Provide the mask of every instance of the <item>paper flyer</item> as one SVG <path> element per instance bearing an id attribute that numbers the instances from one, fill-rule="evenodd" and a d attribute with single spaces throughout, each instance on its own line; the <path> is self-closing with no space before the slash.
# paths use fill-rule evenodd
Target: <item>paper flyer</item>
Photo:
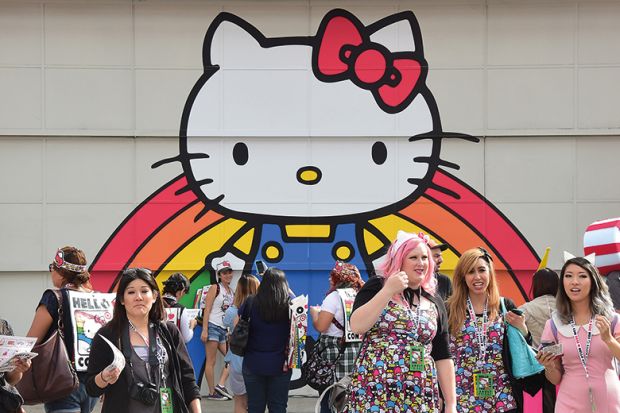
<path id="1" fill-rule="evenodd" d="M 339 295 L 343 306 L 344 312 L 344 323 L 345 333 L 344 331 L 345 342 L 349 343 L 354 342 L 361 342 L 361 336 L 358 334 L 352 332 L 350 326 L 350 318 L 354 301 L 356 296 L 356 291 L 350 287 L 345 289 L 336 289 Z"/>
<path id="2" fill-rule="evenodd" d="M 168 307 L 170 308 L 165 308 L 166 316 L 166 321 L 171 322 L 173 322 L 179 329 L 180 327 L 180 320 L 181 308 L 177 307 Z"/>
<path id="3" fill-rule="evenodd" d="M 117 368 L 121 371 L 124 369 L 126 361 L 124 356 L 120 350 L 111 342 L 105 337 L 100 334 L 99 336 L 109 345 L 113 352 L 114 358 L 111 364 L 107 366 L 104 370 L 109 371 L 115 368 Z"/>
<path id="4" fill-rule="evenodd" d="M 111 320 L 113 313 L 113 308 L 116 294 L 112 293 L 92 293 L 76 291 L 69 291 L 69 303 L 72 325 L 76 339 L 74 343 L 75 365 L 76 371 L 83 372 L 87 370 L 91 344 L 93 339 L 101 327 Z"/>
<path id="5" fill-rule="evenodd" d="M 291 322 L 291 326 L 289 344 L 288 364 L 289 368 L 294 369 L 300 368 L 303 363 L 307 330 L 307 325 L 308 319 L 307 315 L 308 309 L 308 295 L 302 295 L 292 299 L 290 306 Z"/>
<path id="6" fill-rule="evenodd" d="M 31 351 L 36 343 L 37 337 L 8 336 L 0 335 L 0 373 L 12 371 L 15 367 L 15 363 L 18 358 L 25 359 L 33 359 L 37 354 L 32 352 Z"/>

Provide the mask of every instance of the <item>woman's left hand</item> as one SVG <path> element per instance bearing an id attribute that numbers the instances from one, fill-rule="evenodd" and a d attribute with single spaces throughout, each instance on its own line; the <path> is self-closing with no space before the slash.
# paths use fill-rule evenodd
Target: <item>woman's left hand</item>
<path id="1" fill-rule="evenodd" d="M 525 315 L 518 315 L 511 311 L 507 311 L 505 317 L 507 322 L 520 331 L 524 337 L 527 336 L 528 330 L 525 323 Z"/>
<path id="2" fill-rule="evenodd" d="M 610 321 L 605 317 L 601 315 L 595 315 L 595 324 L 599 331 L 603 342 L 607 343 L 612 340 L 611 326 Z"/>

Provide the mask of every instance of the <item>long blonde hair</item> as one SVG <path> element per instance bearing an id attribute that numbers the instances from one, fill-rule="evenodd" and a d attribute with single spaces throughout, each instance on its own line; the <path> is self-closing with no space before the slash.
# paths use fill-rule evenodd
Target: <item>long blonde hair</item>
<path id="1" fill-rule="evenodd" d="M 469 290 L 465 280 L 465 275 L 474 270 L 477 265 L 480 258 L 482 258 L 488 266 L 489 278 L 489 283 L 487 288 L 488 302 L 489 320 L 493 320 L 498 316 L 500 308 L 500 296 L 496 280 L 492 258 L 487 251 L 481 248 L 474 248 L 464 252 L 459 259 L 453 274 L 453 292 L 447 303 L 449 315 L 448 321 L 450 334 L 456 336 L 463 326 L 467 313 L 467 299 L 469 295 Z"/>

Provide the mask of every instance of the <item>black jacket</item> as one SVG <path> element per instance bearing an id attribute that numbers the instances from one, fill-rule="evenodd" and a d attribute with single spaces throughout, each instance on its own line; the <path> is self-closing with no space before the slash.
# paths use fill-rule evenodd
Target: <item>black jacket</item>
<path id="1" fill-rule="evenodd" d="M 86 388 L 89 395 L 95 397 L 105 394 L 102 413 L 129 413 L 128 408 L 130 379 L 127 365 L 116 382 L 103 389 L 98 387 L 94 378 L 113 361 L 113 354 L 108 345 L 99 335 L 104 336 L 122 350 L 119 335 L 107 324 L 99 330 L 92 343 L 87 373 Z M 157 332 L 160 336 L 168 354 L 170 375 L 172 379 L 173 403 L 175 413 L 184 413 L 189 411 L 188 404 L 195 399 L 200 399 L 200 391 L 195 381 L 194 370 L 185 345 L 176 326 L 171 322 L 157 324 Z"/>
<path id="2" fill-rule="evenodd" d="M 512 373 L 512 359 L 510 353 L 509 343 L 507 338 L 508 334 L 506 332 L 504 335 L 502 350 L 502 357 L 506 371 L 510 377 L 510 381 L 513 391 L 513 395 L 518 405 L 517 410 L 518 413 L 522 413 L 524 400 L 523 395 L 524 391 L 533 396 L 541 389 L 544 382 L 544 372 L 528 377 L 521 379 L 515 378 Z M 505 298 L 504 300 L 506 311 L 508 311 L 517 308 L 512 300 Z M 531 334 L 527 334 L 526 340 L 531 346 Z"/>

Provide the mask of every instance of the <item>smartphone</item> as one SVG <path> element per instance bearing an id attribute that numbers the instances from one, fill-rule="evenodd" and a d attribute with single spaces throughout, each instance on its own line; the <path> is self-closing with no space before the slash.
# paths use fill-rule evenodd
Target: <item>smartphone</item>
<path id="1" fill-rule="evenodd" d="M 511 310 L 509 310 L 515 314 L 520 316 L 523 315 L 523 311 L 519 309 L 515 309 L 517 308 Z"/>
<path id="2" fill-rule="evenodd" d="M 563 348 L 562 344 L 557 344 L 552 342 L 550 343 L 541 343 L 541 346 L 539 350 L 540 351 L 544 353 L 550 353 L 556 356 L 560 356 L 563 355 Z"/>
<path id="3" fill-rule="evenodd" d="M 267 268 L 264 262 L 260 260 L 259 260 L 255 262 L 258 274 L 261 275 L 265 272 Z"/>

